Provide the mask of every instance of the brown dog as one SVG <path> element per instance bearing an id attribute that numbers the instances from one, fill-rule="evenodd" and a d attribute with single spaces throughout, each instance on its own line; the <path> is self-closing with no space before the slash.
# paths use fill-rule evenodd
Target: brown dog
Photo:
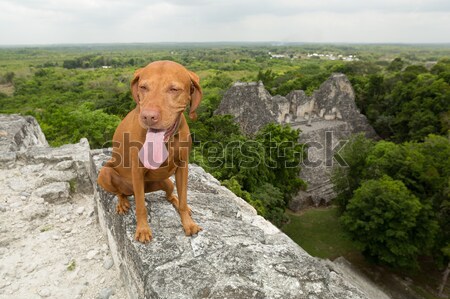
<path id="1" fill-rule="evenodd" d="M 177 63 L 169 61 L 157 61 L 137 70 L 131 83 L 131 89 L 133 97 L 137 104 L 136 108 L 129 113 L 118 126 L 113 137 L 113 150 L 112 157 L 99 172 L 98 183 L 105 190 L 118 195 L 117 213 L 122 214 L 126 213 L 130 206 L 127 196 L 134 195 L 136 204 L 136 212 L 137 224 L 135 239 L 144 243 L 152 240 L 152 234 L 147 219 L 147 213 L 144 197 L 144 193 L 159 190 L 165 190 L 167 199 L 178 211 L 186 235 L 193 235 L 203 229 L 192 220 L 190 210 L 187 204 L 188 159 L 191 142 L 190 131 L 183 113 L 190 102 L 190 110 L 189 115 L 192 120 L 196 118 L 196 110 L 202 98 L 202 94 L 198 76 Z M 172 194 L 174 186 L 169 177 L 175 175 L 178 198 Z"/>

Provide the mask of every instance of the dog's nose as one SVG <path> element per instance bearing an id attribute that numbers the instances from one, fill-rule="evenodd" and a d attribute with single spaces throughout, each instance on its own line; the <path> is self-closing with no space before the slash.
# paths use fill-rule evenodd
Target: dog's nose
<path id="1" fill-rule="evenodd" d="M 141 118 L 144 123 L 148 125 L 152 125 L 156 124 L 159 120 L 160 119 L 160 115 L 159 111 L 152 109 L 146 109 L 148 110 L 143 110 L 141 113 Z"/>

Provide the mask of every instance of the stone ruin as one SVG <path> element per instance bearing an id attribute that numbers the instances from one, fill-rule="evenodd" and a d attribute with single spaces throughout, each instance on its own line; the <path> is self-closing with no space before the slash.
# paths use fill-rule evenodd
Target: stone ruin
<path id="1" fill-rule="evenodd" d="M 90 150 L 87 140 L 83 138 L 79 144 L 70 144 L 55 148 L 49 147 L 35 118 L 15 115 L 0 115 L 0 173 L 19 174 L 26 169 L 27 181 L 19 182 L 13 177 L 7 177 L 6 184 L 14 183 L 32 189 L 39 184 L 49 185 L 56 181 L 62 184 L 67 192 L 62 193 L 49 187 L 46 193 L 38 194 L 52 211 L 68 201 L 75 201 L 75 195 L 81 192 L 90 197 L 95 208 L 90 214 L 98 220 L 90 225 L 99 225 L 105 236 L 114 265 L 119 272 L 127 295 L 117 297 L 134 299 L 169 298 L 189 299 L 198 298 L 286 298 L 385 299 L 389 298 L 381 289 L 358 272 L 353 270 L 341 262 L 333 262 L 312 257 L 281 231 L 256 213 L 255 209 L 242 199 L 235 195 L 199 166 L 189 165 L 189 187 L 188 196 L 194 219 L 205 229 L 193 238 L 185 236 L 177 213 L 160 192 L 146 194 L 150 224 L 154 233 L 152 243 L 142 244 L 134 240 L 136 221 L 134 213 L 134 201 L 131 197 L 131 210 L 126 216 L 117 215 L 115 208 L 117 197 L 101 189 L 96 183 L 98 171 L 110 157 L 111 149 Z M 0 230 L 0 243 L 7 247 L 0 252 L 0 260 L 10 258 L 1 254 L 14 245 L 15 239 L 4 239 L 16 235 L 17 227 L 5 225 L 6 230 Z M 19 191 L 10 192 L 11 204 L 1 197 L 0 219 L 17 217 L 14 199 Z M 69 284 L 75 298 L 86 298 L 76 294 L 73 278 L 63 263 L 60 285 Z M 57 242 L 58 246 L 70 241 L 76 242 L 81 249 L 84 243 L 75 236 Z M 27 246 L 20 246 L 15 249 L 25 260 L 30 257 L 26 250 Z M 8 286 L 0 279 L 0 298 Z M 70 191 L 68 180 L 77 180 L 76 188 Z M 57 226 L 60 219 L 56 218 L 46 225 Z M 0 266 L 0 278 L 8 275 Z M 58 261 L 53 267 L 60 269 L 62 261 Z M 37 230 L 40 239 L 45 232 Z M 0 188 L 7 189 L 3 184 L 0 178 Z M 84 265 L 77 262 L 77 269 Z M 91 268 L 87 272 L 98 271 Z M 33 295 L 33 288 L 28 288 Z"/>
<path id="2" fill-rule="evenodd" d="M 282 124 L 289 124 L 292 128 L 300 129 L 299 142 L 308 145 L 308 156 L 303 162 L 302 169 L 299 175 L 308 185 L 307 191 L 300 191 L 290 204 L 290 208 L 295 211 L 307 206 L 328 204 L 335 196 L 331 179 L 331 171 L 336 162 L 332 155 L 338 151 L 351 134 L 364 133 L 369 139 L 378 137 L 364 115 L 360 113 L 355 103 L 355 93 L 349 80 L 345 75 L 336 73 L 327 80 L 310 97 L 302 90 L 294 90 L 284 97 L 279 95 L 271 96 L 261 81 L 248 83 L 236 82 L 225 94 L 215 114 L 231 114 L 239 124 L 243 132 L 248 135 L 252 135 L 265 125 L 272 122 Z"/>

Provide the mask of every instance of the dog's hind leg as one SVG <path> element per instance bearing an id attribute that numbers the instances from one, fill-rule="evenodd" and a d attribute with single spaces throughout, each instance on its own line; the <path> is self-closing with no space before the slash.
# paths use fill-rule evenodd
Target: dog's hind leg
<path id="1" fill-rule="evenodd" d="M 130 203 L 126 195 L 122 194 L 118 194 L 118 203 L 116 206 L 116 212 L 121 215 L 123 215 L 127 213 L 130 207 Z"/>
<path id="2" fill-rule="evenodd" d="M 122 215 L 127 213 L 130 207 L 130 203 L 127 197 L 128 196 L 133 194 L 132 187 L 130 184 L 125 182 L 125 180 L 121 179 L 118 173 L 112 167 L 104 166 L 100 171 L 97 182 L 101 187 L 109 192 L 116 194 L 118 198 L 118 203 L 116 207 L 116 212 Z"/>

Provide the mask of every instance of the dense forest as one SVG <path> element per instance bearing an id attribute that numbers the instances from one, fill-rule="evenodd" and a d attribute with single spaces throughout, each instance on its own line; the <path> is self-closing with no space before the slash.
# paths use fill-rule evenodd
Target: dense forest
<path id="1" fill-rule="evenodd" d="M 155 60 L 175 60 L 200 75 L 204 94 L 197 122 L 189 122 L 195 145 L 190 160 L 205 168 L 231 190 L 254 206 L 259 213 L 280 227 L 288 220 L 285 211 L 289 200 L 306 185 L 298 176 L 305 149 L 297 142 L 300 131 L 270 123 L 253 137 L 243 135 L 231 117 L 214 115 L 223 94 L 235 81 L 262 81 L 270 93 L 284 95 L 299 88 L 310 94 L 334 72 L 346 73 L 354 88 L 358 107 L 367 117 L 381 139 L 377 141 L 354 135 L 341 154 L 350 167 L 335 169 L 334 180 L 338 196 L 335 203 L 340 208 L 342 224 L 365 256 L 377 263 L 400 269 L 419 269 L 419 257 L 432 256 L 438 269 L 445 267 L 450 261 L 450 146 L 449 138 L 450 120 L 450 46 L 360 45 L 180 44 L 138 44 L 11 48 L 0 48 L 0 113 L 18 113 L 32 115 L 37 118 L 51 146 L 78 142 L 80 138 L 87 137 L 92 148 L 108 147 L 117 123 L 134 107 L 128 85 L 135 69 Z M 267 163 L 254 163 L 263 160 Z"/>

